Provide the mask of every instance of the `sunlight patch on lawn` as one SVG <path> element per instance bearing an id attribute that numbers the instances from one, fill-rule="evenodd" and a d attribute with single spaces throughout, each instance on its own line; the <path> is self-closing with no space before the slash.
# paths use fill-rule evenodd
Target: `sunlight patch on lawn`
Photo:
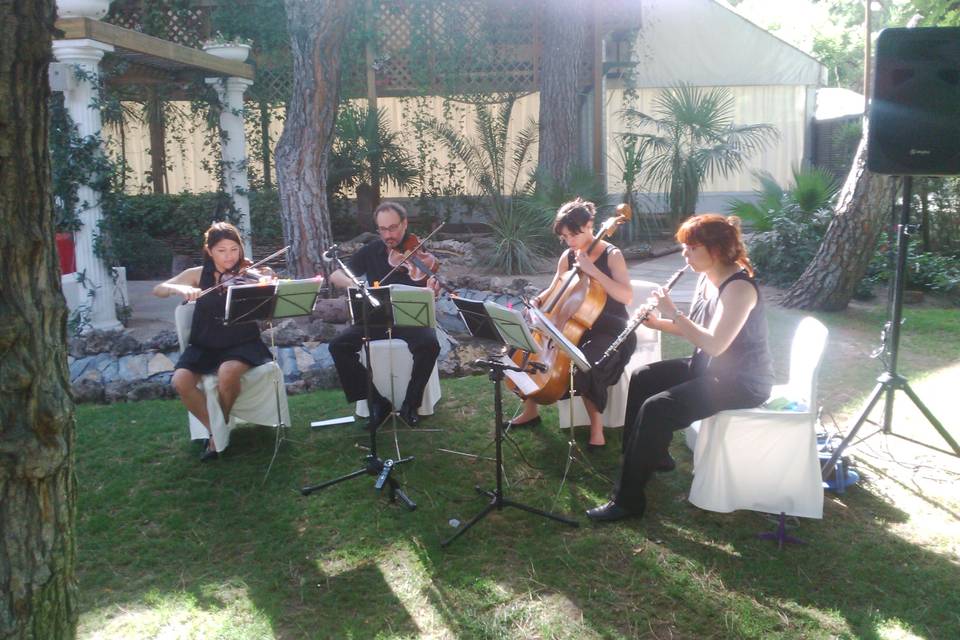
<path id="1" fill-rule="evenodd" d="M 900 438 L 879 433 L 846 450 L 858 463 L 868 489 L 908 515 L 905 522 L 890 523 L 890 529 L 902 538 L 949 557 L 956 562 L 960 562 L 960 499 L 955 488 L 960 477 L 960 459 Z M 926 376 L 908 380 L 912 389 L 954 439 L 960 441 L 960 413 L 957 409 L 957 382 L 960 378 L 960 363 L 930 371 Z M 948 444 L 902 391 L 896 391 L 891 432 L 945 450 L 950 449 Z M 870 419 L 882 426 L 882 398 L 872 413 Z M 857 438 L 875 433 L 879 427 L 868 423 L 861 428 Z M 849 429 L 858 412 L 854 412 L 844 430 Z"/>
<path id="2" fill-rule="evenodd" d="M 410 542 L 398 542 L 387 547 L 376 563 L 391 591 L 403 605 L 420 632 L 420 638 L 455 638 L 458 636 L 445 624 L 443 614 L 434 607 L 431 601 L 443 601 L 432 584 L 431 577 Z"/>
<path id="3" fill-rule="evenodd" d="M 741 558 L 742 554 L 731 543 L 722 543 L 703 535 L 702 531 L 696 530 L 692 528 L 680 526 L 673 522 L 665 521 L 662 524 L 666 530 L 672 530 L 676 538 L 681 538 L 697 544 L 720 552 L 734 558 Z"/>
<path id="4" fill-rule="evenodd" d="M 922 636 L 917 635 L 904 628 L 903 624 L 897 619 L 884 620 L 876 629 L 877 637 L 881 640 L 924 640 Z"/>
<path id="5" fill-rule="evenodd" d="M 582 608 L 565 595 L 557 592 L 532 592 L 527 594 L 520 594 L 493 609 L 491 618 L 487 623 L 491 632 L 496 629 L 512 629 L 511 637 L 530 638 L 571 638 L 582 639 L 603 637 L 601 633 L 591 628 L 585 620 Z"/>
<path id="6" fill-rule="evenodd" d="M 115 604 L 90 611 L 81 616 L 77 637 L 85 640 L 126 640 L 132 638 L 151 638 L 168 640 L 184 638 L 215 637 L 225 639 L 254 637 L 267 639 L 275 637 L 268 619 L 254 607 L 245 589 L 234 585 L 218 585 L 205 589 L 217 603 L 201 604 L 193 595 L 181 593 L 175 594 L 162 594 L 155 592 L 146 595 L 141 602 Z"/>

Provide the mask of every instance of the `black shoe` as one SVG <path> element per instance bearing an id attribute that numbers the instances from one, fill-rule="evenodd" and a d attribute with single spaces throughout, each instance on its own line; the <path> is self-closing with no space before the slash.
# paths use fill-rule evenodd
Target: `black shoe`
<path id="1" fill-rule="evenodd" d="M 605 504 L 586 511 L 587 518 L 595 522 L 609 522 L 616 521 L 632 517 L 640 517 L 644 514 L 642 509 L 638 511 L 625 508 L 612 501 Z"/>
<path id="2" fill-rule="evenodd" d="M 593 453 L 600 450 L 604 449 L 606 447 L 606 443 L 600 444 L 595 444 L 587 442 L 587 453 Z"/>
<path id="3" fill-rule="evenodd" d="M 408 403 L 404 402 L 399 412 L 399 418 L 410 427 L 414 427 L 419 424 L 420 418 L 417 410 L 410 407 Z"/>
<path id="4" fill-rule="evenodd" d="M 660 459 L 657 463 L 654 469 L 657 472 L 669 472 L 675 470 L 676 466 L 676 462 L 668 452 L 664 458 Z"/>
<path id="5" fill-rule="evenodd" d="M 369 402 L 368 400 L 369 416 L 366 429 L 371 430 L 378 428 L 389 416 L 392 411 L 392 405 L 389 400 L 381 396 Z"/>
<path id="6" fill-rule="evenodd" d="M 205 448 L 200 456 L 200 461 L 205 462 L 213 460 L 218 459 L 219 455 L 217 451 L 214 449 Z"/>
<path id="7" fill-rule="evenodd" d="M 513 428 L 523 428 L 532 427 L 540 425 L 542 421 L 540 416 L 538 415 L 530 419 L 523 422 L 519 422 L 509 421 L 507 424 L 508 427 Z"/>

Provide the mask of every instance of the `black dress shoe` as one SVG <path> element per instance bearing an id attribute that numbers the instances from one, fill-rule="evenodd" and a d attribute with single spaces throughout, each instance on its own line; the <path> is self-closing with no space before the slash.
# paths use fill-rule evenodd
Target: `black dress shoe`
<path id="1" fill-rule="evenodd" d="M 205 448 L 200 456 L 200 461 L 205 462 L 213 460 L 218 459 L 219 455 L 217 451 L 213 449 Z"/>
<path id="2" fill-rule="evenodd" d="M 365 429 L 370 430 L 378 428 L 386 419 L 390 414 L 392 410 L 392 404 L 385 398 L 379 397 L 372 401 L 368 401 L 369 415 L 368 421 Z"/>
<path id="3" fill-rule="evenodd" d="M 609 522 L 616 521 L 632 517 L 639 517 L 643 515 L 643 510 L 638 511 L 625 508 L 612 501 L 605 504 L 586 511 L 587 518 L 595 522 Z"/>
<path id="4" fill-rule="evenodd" d="M 399 418 L 410 427 L 414 427 L 419 424 L 420 418 L 417 410 L 410 407 L 408 403 L 404 402 L 399 412 Z"/>
<path id="5" fill-rule="evenodd" d="M 523 422 L 519 422 L 509 421 L 507 424 L 508 427 L 515 428 L 523 428 L 532 427 L 540 425 L 542 421 L 541 417 L 538 415 L 530 419 Z"/>
<path id="6" fill-rule="evenodd" d="M 668 452 L 665 457 L 660 459 L 657 463 L 654 469 L 657 472 L 669 472 L 675 470 L 676 466 L 676 462 Z"/>
<path id="7" fill-rule="evenodd" d="M 593 453 L 600 450 L 604 449 L 606 447 L 606 443 L 600 444 L 596 444 L 587 442 L 587 453 Z"/>

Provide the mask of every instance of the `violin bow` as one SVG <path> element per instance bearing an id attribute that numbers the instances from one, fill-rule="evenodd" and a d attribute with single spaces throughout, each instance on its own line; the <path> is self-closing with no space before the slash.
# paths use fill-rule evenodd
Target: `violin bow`
<path id="1" fill-rule="evenodd" d="M 249 270 L 261 265 L 281 255 L 290 249 L 290 244 L 259 261 L 241 269 L 235 274 L 225 280 L 221 279 L 218 283 L 202 291 L 197 297 L 197 299 L 223 286 L 225 286 L 236 280 Z"/>
<path id="2" fill-rule="evenodd" d="M 414 255 L 423 245 L 445 225 L 445 221 L 439 225 L 425 237 L 411 250 L 405 253 L 404 256 L 399 263 L 388 272 L 379 282 L 382 283 L 386 280 L 402 266 L 406 263 L 410 256 Z"/>

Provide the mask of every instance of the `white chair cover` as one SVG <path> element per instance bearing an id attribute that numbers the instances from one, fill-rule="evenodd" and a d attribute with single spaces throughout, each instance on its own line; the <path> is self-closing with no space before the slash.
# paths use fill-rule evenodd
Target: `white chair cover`
<path id="1" fill-rule="evenodd" d="M 694 477 L 689 496 L 690 503 L 707 510 L 725 512 L 742 509 L 812 518 L 823 518 L 823 490 L 817 448 L 815 425 L 817 411 L 816 380 L 828 333 L 824 325 L 812 317 L 806 317 L 800 323 L 793 338 L 790 359 L 790 378 L 788 384 L 775 386 L 768 404 L 795 403 L 799 410 L 778 410 L 763 408 L 723 411 L 689 428 L 687 442 L 694 442 Z"/>
<path id="2" fill-rule="evenodd" d="M 381 395 L 390 400 L 395 408 L 399 408 L 403 401 L 412 372 L 413 358 L 405 341 L 398 338 L 375 340 L 370 342 L 370 351 L 373 364 L 373 381 L 377 390 Z M 418 410 L 419 415 L 433 415 L 436 403 L 441 399 L 441 390 L 436 363 L 424 391 L 422 402 Z M 356 402 L 356 415 L 363 417 L 370 416 L 366 399 Z M 365 353 L 361 348 L 360 357 L 362 363 L 366 363 Z"/>
<path id="3" fill-rule="evenodd" d="M 280 420 L 286 427 L 290 425 L 288 402 L 282 371 L 274 361 L 249 369 L 241 379 L 241 391 L 232 409 L 230 419 L 225 421 L 217 395 L 217 374 L 203 375 L 198 386 L 204 393 L 214 441 L 218 452 L 224 450 L 229 444 L 230 432 L 241 422 L 278 427 L 278 394 Z M 181 352 L 188 344 L 195 302 L 176 307 L 175 321 Z M 205 439 L 210 436 L 202 423 L 193 414 L 188 413 L 191 439 Z"/>
<path id="4" fill-rule="evenodd" d="M 603 414 L 603 425 L 608 428 L 618 428 L 624 425 L 629 382 L 631 374 L 645 364 L 661 360 L 661 332 L 642 325 L 635 330 L 637 337 L 637 349 L 632 355 L 617 383 L 608 387 L 608 402 Z M 645 303 L 659 285 L 645 280 L 631 280 L 633 299 L 628 308 L 631 316 L 638 306 Z M 589 418 L 584 403 L 578 395 L 573 398 L 573 425 L 578 426 L 589 425 Z M 564 399 L 557 402 L 560 429 L 570 428 L 570 400 Z"/>

